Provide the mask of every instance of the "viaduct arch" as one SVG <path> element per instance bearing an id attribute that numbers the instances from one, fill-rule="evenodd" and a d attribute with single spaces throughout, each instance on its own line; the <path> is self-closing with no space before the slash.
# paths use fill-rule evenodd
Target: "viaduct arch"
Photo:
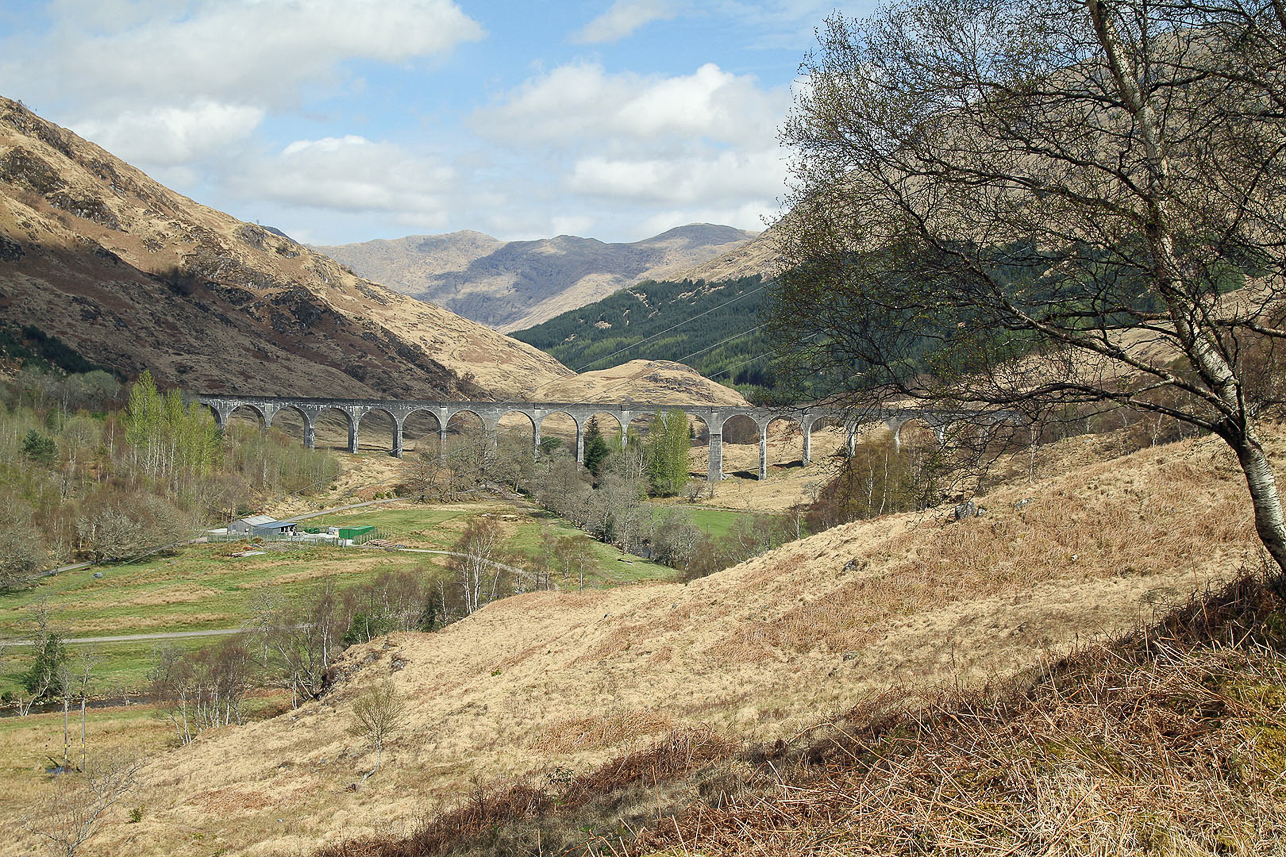
<path id="1" fill-rule="evenodd" d="M 200 395 L 197 400 L 212 411 L 220 430 L 225 428 L 233 412 L 244 407 L 257 413 L 266 428 L 281 410 L 294 409 L 303 419 L 305 447 L 314 448 L 316 420 L 326 411 L 338 411 L 346 417 L 348 425 L 348 452 L 357 454 L 362 417 L 379 410 L 391 418 L 394 427 L 391 454 L 400 458 L 403 453 L 403 428 L 408 418 L 422 411 L 435 416 L 443 449 L 451 417 L 466 412 L 478 416 L 487 432 L 494 432 L 500 419 L 510 413 L 520 413 L 532 421 L 534 446 L 539 446 L 544 418 L 559 413 L 570 417 L 576 425 L 576 461 L 584 463 L 584 433 L 589 421 L 595 414 L 608 413 L 626 428 L 633 418 L 675 409 L 705 422 L 709 429 L 709 481 L 723 479 L 723 425 L 736 415 L 751 418 L 759 428 L 759 480 L 767 479 L 767 437 L 769 424 L 781 418 L 795 422 L 803 432 L 803 464 L 811 462 L 811 431 L 818 421 L 837 421 L 846 428 L 849 453 L 855 448 L 858 425 L 841 410 L 830 408 L 777 409 L 713 405 L 683 405 L 629 402 L 618 403 L 499 402 L 342 399 L 295 397 L 260 397 Z M 942 438 L 948 426 L 965 415 L 908 409 L 885 413 L 880 420 L 897 436 L 902 425 L 913 418 L 926 423 Z"/>

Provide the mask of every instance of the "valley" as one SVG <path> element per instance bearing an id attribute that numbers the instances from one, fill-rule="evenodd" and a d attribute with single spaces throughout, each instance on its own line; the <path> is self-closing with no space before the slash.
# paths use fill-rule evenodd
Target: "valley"
<path id="1" fill-rule="evenodd" d="M 664 573 L 641 585 L 533 592 L 500 600 L 434 634 L 399 633 L 353 649 L 336 664 L 341 678 L 322 699 L 248 725 L 215 730 L 184 747 L 164 750 L 167 732 L 133 707 L 91 711 L 89 722 L 103 744 L 152 747 L 131 801 L 146 808 L 137 823 L 107 822 L 96 842 L 109 853 L 125 847 L 145 853 L 202 853 L 210 847 L 255 854 L 266 848 L 299 851 L 370 836 L 406 835 L 427 807 L 454 807 L 472 777 L 487 783 L 533 782 L 556 770 L 583 772 L 684 728 L 700 728 L 752 747 L 807 732 L 856 699 L 893 688 L 925 698 L 952 681 L 972 685 L 1051 656 L 1076 641 L 1138 627 L 1185 599 L 1195 586 L 1217 583 L 1253 557 L 1253 535 L 1233 464 L 1213 443 L 1188 441 L 1119 457 L 1120 437 L 1075 437 L 1042 450 L 1044 473 L 1033 482 L 1023 468 L 983 497 L 988 517 L 945 524 L 943 508 L 846 525 L 783 547 L 743 565 L 685 584 L 666 581 Z M 323 578 L 358 580 L 403 562 L 401 554 L 349 551 L 218 559 L 211 546 L 143 565 L 111 569 L 97 582 L 86 571 L 63 581 L 78 633 L 109 626 L 188 627 L 238 612 L 216 589 L 245 599 L 269 584 L 281 593 Z M 361 688 L 380 675 L 390 675 L 407 707 L 405 727 L 390 740 L 382 772 L 345 792 L 372 763 L 348 732 L 347 711 Z M 460 528 L 462 511 L 515 517 L 512 507 L 442 506 L 396 508 L 397 504 L 325 519 L 333 523 L 371 522 L 406 545 L 439 546 Z M 60 734 L 60 712 L 0 722 L 14 764 L 33 737 Z M 98 609 L 82 587 L 120 586 L 112 613 L 90 618 Z M 739 503 L 739 488 L 782 491 L 771 480 L 717 488 L 714 502 Z M 186 603 L 185 619 L 154 624 L 123 618 L 133 609 L 159 617 Z M 1140 496 L 1186 497 L 1184 512 L 1137 502 Z M 11 767 L 9 782 L 39 785 L 37 775 Z M 250 705 L 269 714 L 284 705 L 279 697 Z M 217 802 L 223 821 L 207 815 Z"/>
<path id="2" fill-rule="evenodd" d="M 1283 123 L 1286 15 L 1278 3 L 1025 5 L 906 0 L 808 23 L 817 40 L 792 78 L 773 79 L 788 13 L 736 6 L 761 21 L 755 52 L 703 59 L 694 74 L 616 64 L 653 32 L 667 37 L 633 56 L 676 58 L 727 10 L 620 2 L 586 24 L 587 7 L 541 7 L 561 28 L 515 82 L 483 47 L 533 14 L 453 2 L 350 11 L 270 5 L 85 16 L 83 68 L 126 48 L 157 93 L 148 110 L 114 93 L 138 85 L 105 75 L 93 110 L 50 101 L 80 134 L 0 96 L 0 829 L 0 855 L 400 857 L 583 857 L 1116 855 L 1286 854 L 1286 523 L 1278 477 L 1286 457 L 1286 221 Z M 57 3 L 40 11 L 56 34 L 72 30 Z M 88 138 L 138 153 L 151 176 Z M 176 44 L 138 49 L 152 32 Z M 452 100 L 485 78 L 485 95 Z"/>
<path id="3" fill-rule="evenodd" d="M 630 244 L 613 244 L 565 235 L 538 241 L 505 242 L 473 232 L 374 241 L 357 244 L 313 248 L 364 275 L 397 291 L 446 308 L 465 317 L 506 333 L 538 324 L 566 311 L 598 300 L 645 279 L 663 279 L 746 246 L 757 233 L 709 224 L 690 224 Z"/>

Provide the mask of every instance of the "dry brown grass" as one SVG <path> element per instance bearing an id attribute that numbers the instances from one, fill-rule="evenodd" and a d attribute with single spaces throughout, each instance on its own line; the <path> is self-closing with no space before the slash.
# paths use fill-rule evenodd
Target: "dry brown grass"
<path id="1" fill-rule="evenodd" d="M 1234 465 L 1216 443 L 1176 445 L 996 490 L 985 501 L 989 517 L 944 526 L 944 510 L 846 525 L 687 585 L 663 584 L 578 593 L 534 592 L 495 603 L 439 633 L 388 638 L 405 668 L 390 674 L 407 704 L 407 728 L 386 748 L 384 768 L 354 791 L 347 790 L 373 762 L 347 733 L 353 688 L 370 676 L 336 686 L 324 699 L 272 720 L 218 733 L 158 757 L 143 771 L 140 798 L 152 809 L 140 826 L 109 822 L 96 842 L 103 855 L 199 854 L 185 830 L 238 854 L 301 852 L 406 826 L 435 805 L 449 811 L 471 793 L 471 782 L 526 783 L 555 767 L 589 772 L 631 749 L 657 725 L 713 729 L 730 740 L 787 741 L 828 713 L 848 710 L 856 699 L 899 686 L 927 696 L 941 686 L 975 687 L 1088 638 L 1133 627 L 1210 580 L 1220 579 L 1257 550 Z M 195 794 L 227 789 L 278 795 L 281 808 L 248 809 L 229 820 L 187 801 Z M 379 643 L 349 651 L 350 674 L 390 669 Z M 1012 503 L 1030 496 L 1034 501 L 1019 511 Z"/>
<path id="2" fill-rule="evenodd" d="M 580 750 L 629 745 L 643 738 L 672 728 L 674 724 L 671 718 L 655 712 L 641 711 L 637 712 L 623 712 L 606 717 L 580 717 L 553 724 L 532 742 L 532 748 L 546 754 L 562 754 Z"/>
<path id="3" fill-rule="evenodd" d="M 1245 577 L 1211 599 L 1196 600 L 1151 632 L 1114 646 L 1093 646 L 1043 670 L 1029 686 L 1009 684 L 908 705 L 906 693 L 875 696 L 823 727 L 824 735 L 795 757 L 778 748 L 776 765 L 762 764 L 750 792 L 697 803 L 678 816 L 661 820 L 628 848 L 632 854 L 742 854 L 750 841 L 759 855 L 879 854 L 1279 854 L 1286 845 L 1286 780 L 1286 680 L 1278 653 L 1282 605 L 1256 581 Z"/>
<path id="4" fill-rule="evenodd" d="M 201 601 L 217 594 L 216 590 L 196 584 L 177 584 L 159 587 L 153 590 L 136 596 L 122 603 L 133 606 L 152 606 Z"/>

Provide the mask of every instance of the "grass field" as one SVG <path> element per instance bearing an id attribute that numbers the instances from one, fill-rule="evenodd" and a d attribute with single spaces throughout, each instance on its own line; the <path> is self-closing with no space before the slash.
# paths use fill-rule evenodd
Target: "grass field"
<path id="1" fill-rule="evenodd" d="M 307 597 L 323 580 L 333 580 L 341 590 L 382 572 L 446 566 L 446 556 L 355 548 L 293 546 L 279 543 L 263 555 L 235 557 L 245 543 L 191 545 L 179 554 L 121 566 L 79 569 L 44 579 L 31 590 L 0 595 L 0 640 L 30 638 L 36 612 L 46 610 L 52 627 L 68 638 L 180 632 L 241 627 L 252 614 L 255 602 L 269 591 L 290 599 Z M 419 549 L 450 550 L 470 519 L 481 514 L 495 516 L 506 530 L 508 552 L 537 562 L 542 533 L 589 538 L 562 520 L 540 511 L 524 512 L 503 504 L 480 503 L 402 508 L 379 507 L 306 521 L 308 526 L 345 526 L 367 524 L 378 527 L 385 539 Z M 102 656 L 94 686 L 100 694 L 141 687 L 159 641 L 91 644 Z M 607 586 L 672 577 L 673 571 L 591 540 L 598 566 L 586 585 Z M 0 694 L 17 689 L 18 677 L 28 666 L 31 655 L 23 646 L 0 663 Z M 175 645 L 200 646 L 210 642 L 209 637 L 171 641 Z"/>
<path id="2" fill-rule="evenodd" d="M 710 508 L 695 508 L 688 510 L 694 524 L 702 533 L 714 538 L 718 538 L 724 536 L 740 518 L 747 516 L 747 512 Z"/>

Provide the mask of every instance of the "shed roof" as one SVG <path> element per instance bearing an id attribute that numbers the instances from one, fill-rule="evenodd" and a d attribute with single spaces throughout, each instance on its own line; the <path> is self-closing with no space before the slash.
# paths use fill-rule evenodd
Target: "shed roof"
<path id="1" fill-rule="evenodd" d="M 265 515 L 257 515 L 247 517 L 242 519 L 243 523 L 253 526 L 260 526 L 277 523 L 276 519 Z"/>

